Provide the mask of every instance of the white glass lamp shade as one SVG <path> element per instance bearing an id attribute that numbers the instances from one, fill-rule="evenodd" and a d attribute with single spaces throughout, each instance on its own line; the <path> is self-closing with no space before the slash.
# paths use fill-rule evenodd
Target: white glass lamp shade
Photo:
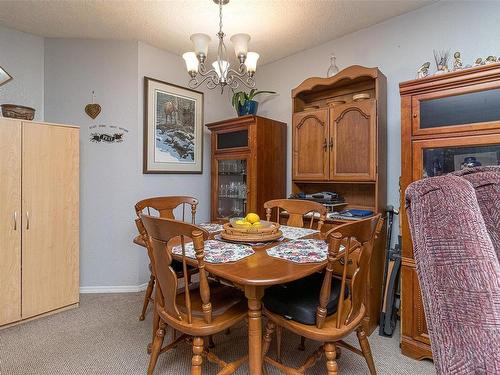
<path id="1" fill-rule="evenodd" d="M 254 52 L 248 52 L 247 55 L 247 59 L 246 57 L 245 63 L 247 70 L 250 73 L 255 73 L 257 65 L 257 62 L 260 56 L 258 53 Z"/>
<path id="2" fill-rule="evenodd" d="M 182 56 L 185 61 L 188 73 L 194 73 L 196 74 L 198 70 L 198 66 L 199 62 L 194 52 L 187 52 L 182 55 Z"/>
<path id="3" fill-rule="evenodd" d="M 229 62 L 224 60 L 221 60 L 219 65 L 219 61 L 216 61 L 212 63 L 212 65 L 221 82 L 226 82 L 227 78 L 227 74 L 230 66 Z"/>
<path id="4" fill-rule="evenodd" d="M 233 35 L 229 40 L 233 43 L 236 56 L 239 60 L 242 56 L 244 59 L 247 55 L 248 49 L 248 44 L 250 40 L 250 35 L 242 33 L 241 33 Z"/>
<path id="5" fill-rule="evenodd" d="M 193 43 L 194 49 L 195 54 L 198 56 L 201 54 L 206 57 L 208 53 L 208 46 L 211 40 L 211 39 L 208 35 L 201 33 L 197 33 L 192 35 L 191 35 L 190 39 Z"/>

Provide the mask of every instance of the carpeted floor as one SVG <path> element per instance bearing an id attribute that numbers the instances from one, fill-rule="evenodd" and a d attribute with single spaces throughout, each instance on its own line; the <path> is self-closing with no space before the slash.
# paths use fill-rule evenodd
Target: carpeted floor
<path id="1" fill-rule="evenodd" d="M 57 314 L 0 331 L 0 375 L 57 375 L 64 374 L 79 375 L 146 374 L 148 359 L 145 348 L 150 339 L 151 312 L 145 322 L 138 321 L 139 310 L 142 305 L 143 293 L 121 294 L 92 294 L 82 295 L 80 308 Z M 403 375 L 435 374 L 432 362 L 426 361 L 415 361 L 404 356 L 399 352 L 398 331 L 393 338 L 382 338 L 375 332 L 369 338 L 378 374 Z M 214 351 L 226 361 L 236 359 L 247 351 L 246 327 L 242 325 L 233 329 L 230 335 L 215 336 L 216 347 Z M 156 369 L 155 374 L 189 374 L 191 355 L 191 348 L 187 345 L 182 344 L 174 350 L 161 355 Z M 297 351 L 298 337 L 288 334 L 284 336 L 283 350 L 285 363 L 299 365 L 318 345 L 310 341 L 306 342 L 306 352 Z M 362 357 L 343 349 L 338 365 L 340 374 L 367 374 L 368 370 Z M 325 374 L 324 360 L 320 360 L 307 374 Z M 203 374 L 216 374 L 216 366 L 204 363 Z M 249 368 L 245 364 L 236 374 L 247 374 Z M 277 370 L 269 368 L 269 374 L 280 374 Z M 357 345 L 355 334 L 348 341 Z M 274 353 L 274 340 L 270 354 Z"/>

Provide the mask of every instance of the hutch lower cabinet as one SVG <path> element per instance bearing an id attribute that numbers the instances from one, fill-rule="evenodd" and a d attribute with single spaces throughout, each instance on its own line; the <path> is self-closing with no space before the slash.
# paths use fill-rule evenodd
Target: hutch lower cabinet
<path id="1" fill-rule="evenodd" d="M 346 206 L 335 210 L 356 208 L 370 210 L 376 213 L 384 213 L 386 206 L 386 167 L 387 163 L 386 150 L 387 135 L 386 130 L 386 78 L 378 68 L 370 68 L 359 66 L 351 66 L 328 78 L 311 77 L 292 90 L 292 193 L 303 192 L 307 194 L 327 191 L 339 193 L 345 200 Z M 365 332 L 372 333 L 378 325 L 381 308 L 386 236 L 384 229 L 381 236 L 376 242 L 371 262 L 365 300 L 367 315 L 365 319 Z M 329 229 L 348 222 L 344 220 L 328 219 L 324 228 Z"/>
<path id="2" fill-rule="evenodd" d="M 0 118 L 0 237 L 0 326 L 4 326 L 60 309 L 78 305 L 79 301 L 79 127 L 68 126 Z"/>
<path id="3" fill-rule="evenodd" d="M 406 82 L 400 83 L 401 105 L 401 148 L 402 152 L 401 193 L 402 248 L 401 327 L 401 347 L 403 354 L 419 359 L 432 357 L 430 342 L 412 248 L 412 243 L 406 214 L 404 210 L 404 192 L 411 182 L 424 178 L 442 175 L 468 167 L 495 165 L 500 165 L 500 64 L 496 63 Z"/>
<path id="4" fill-rule="evenodd" d="M 254 212 L 265 218 L 263 205 L 267 200 L 282 198 L 286 198 L 286 124 L 262 117 L 249 115 L 205 125 L 212 131 L 211 140 L 211 220 L 217 220 L 243 216 L 249 212 Z"/>

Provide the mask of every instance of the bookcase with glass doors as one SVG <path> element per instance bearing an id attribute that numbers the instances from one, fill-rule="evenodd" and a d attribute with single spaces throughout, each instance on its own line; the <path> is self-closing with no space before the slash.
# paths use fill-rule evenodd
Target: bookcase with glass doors
<path id="1" fill-rule="evenodd" d="M 255 212 L 264 219 L 265 213 L 263 206 L 264 202 L 273 199 L 286 198 L 286 124 L 263 117 L 249 115 L 212 123 L 206 125 L 211 132 L 211 221 L 224 221 L 234 217 L 244 216 L 249 212 Z"/>

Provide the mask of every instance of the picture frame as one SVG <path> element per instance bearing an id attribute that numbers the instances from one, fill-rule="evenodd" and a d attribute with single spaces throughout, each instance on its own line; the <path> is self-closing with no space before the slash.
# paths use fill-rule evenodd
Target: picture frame
<path id="1" fill-rule="evenodd" d="M 148 77 L 144 77 L 144 134 L 143 157 L 143 174 L 201 174 L 203 169 L 203 121 L 204 93 Z"/>
<path id="2" fill-rule="evenodd" d="M 5 84 L 13 79 L 3 68 L 3 67 L 0 66 L 0 86 L 1 86 Z"/>

